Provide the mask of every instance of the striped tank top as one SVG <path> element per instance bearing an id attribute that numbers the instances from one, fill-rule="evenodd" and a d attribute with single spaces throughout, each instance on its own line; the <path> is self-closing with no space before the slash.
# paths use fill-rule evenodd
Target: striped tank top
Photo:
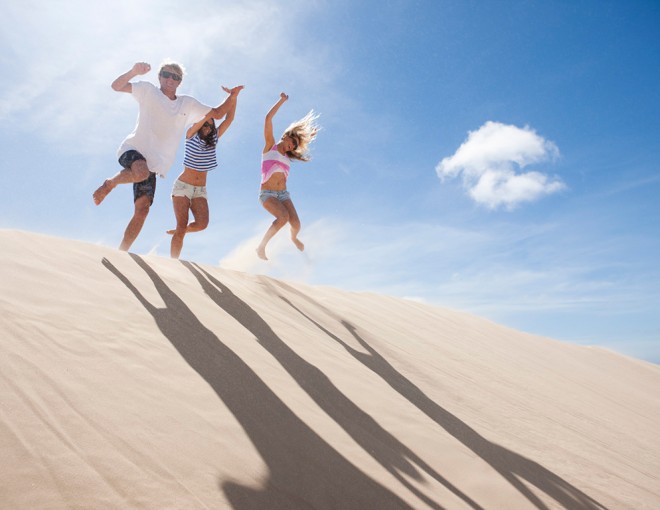
<path id="1" fill-rule="evenodd" d="M 185 146 L 184 165 L 187 167 L 197 171 L 208 171 L 217 167 L 216 151 L 217 145 L 213 147 L 208 146 L 196 133 L 193 137 L 186 139 Z M 215 139 L 217 144 L 217 133 Z"/>

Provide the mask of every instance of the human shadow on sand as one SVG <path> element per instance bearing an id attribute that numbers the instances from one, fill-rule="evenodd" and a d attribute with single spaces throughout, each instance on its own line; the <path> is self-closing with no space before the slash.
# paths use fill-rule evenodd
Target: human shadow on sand
<path id="1" fill-rule="evenodd" d="M 479 505 L 438 473 L 417 455 L 381 426 L 369 415 L 343 394 L 323 372 L 300 356 L 279 337 L 259 314 L 231 291 L 228 287 L 203 269 L 188 262 L 182 262 L 195 276 L 206 293 L 218 306 L 234 318 L 255 336 L 260 345 L 277 360 L 282 367 L 320 408 L 385 469 L 393 475 L 406 488 L 431 508 L 440 509 L 441 505 L 420 491 L 408 478 L 422 481 L 421 470 L 441 484 L 472 508 L 481 509 Z"/>
<path id="2" fill-rule="evenodd" d="M 160 330 L 185 360 L 210 386 L 239 422 L 269 469 L 269 474 L 262 487 L 257 489 L 232 482 L 218 482 L 234 509 L 258 509 L 287 510 L 303 508 L 326 509 L 412 509 L 405 501 L 358 469 L 298 417 L 241 358 L 198 320 L 194 313 L 144 260 L 136 255 L 130 255 L 150 278 L 164 303 L 162 308 L 152 305 L 128 278 L 104 257 L 101 263 L 122 282 L 153 317 Z"/>
<path id="3" fill-rule="evenodd" d="M 549 508 L 528 486 L 532 486 L 546 494 L 566 509 L 575 510 L 606 510 L 606 507 L 540 464 L 506 448 L 489 441 L 468 425 L 432 400 L 418 387 L 398 371 L 366 341 L 358 333 L 355 327 L 315 300 L 294 288 L 281 282 L 277 282 L 280 288 L 305 300 L 341 324 L 366 352 L 355 349 L 306 314 L 280 293 L 274 289 L 281 299 L 317 327 L 330 338 L 341 345 L 354 358 L 380 377 L 392 388 L 436 423 L 449 434 L 472 451 L 487 463 L 538 509 L 549 510 Z"/>

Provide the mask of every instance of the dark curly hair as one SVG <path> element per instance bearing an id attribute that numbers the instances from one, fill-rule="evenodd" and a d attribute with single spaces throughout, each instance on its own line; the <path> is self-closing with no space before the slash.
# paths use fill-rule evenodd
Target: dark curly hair
<path id="1" fill-rule="evenodd" d="M 209 119 L 204 123 L 202 127 L 207 126 L 211 127 L 211 129 L 207 135 L 203 136 L 200 134 L 201 128 L 200 129 L 197 134 L 198 134 L 199 138 L 205 142 L 205 144 L 211 148 L 215 148 L 216 144 L 216 140 L 217 128 L 213 119 Z"/>

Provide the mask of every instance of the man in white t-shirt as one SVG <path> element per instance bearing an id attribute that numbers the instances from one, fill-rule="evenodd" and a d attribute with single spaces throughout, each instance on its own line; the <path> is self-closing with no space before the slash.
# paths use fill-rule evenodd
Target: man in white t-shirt
<path id="1" fill-rule="evenodd" d="M 137 123 L 133 132 L 124 139 L 118 150 L 119 162 L 123 169 L 103 183 L 93 194 L 94 201 L 98 206 L 117 184 L 133 183 L 135 212 L 126 229 L 119 249 L 127 251 L 139 234 L 153 202 L 156 185 L 156 175 L 165 177 L 175 158 L 179 142 L 187 126 L 206 118 L 222 119 L 229 110 L 229 103 L 226 99 L 221 105 L 215 108 L 205 105 L 190 96 L 177 95 L 176 91 L 183 78 L 183 69 L 178 63 L 166 62 L 161 65 L 159 72 L 160 89 L 146 81 L 129 82 L 134 77 L 148 73 L 152 68 L 148 63 L 138 62 L 127 72 L 118 77 L 111 85 L 115 91 L 130 93 L 138 101 L 139 109 Z M 230 96 L 239 92 L 243 87 L 236 87 L 230 91 Z"/>

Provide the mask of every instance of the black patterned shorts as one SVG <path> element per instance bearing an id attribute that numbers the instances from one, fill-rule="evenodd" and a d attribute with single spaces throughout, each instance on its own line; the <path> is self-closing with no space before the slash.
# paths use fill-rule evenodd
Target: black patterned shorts
<path id="1" fill-rule="evenodd" d="M 149 176 L 146 180 L 139 182 L 133 184 L 134 203 L 140 197 L 145 195 L 150 198 L 150 205 L 153 204 L 155 194 L 156 186 L 156 173 L 150 172 Z"/>
<path id="2" fill-rule="evenodd" d="M 146 158 L 140 153 L 136 150 L 128 150 L 120 156 L 118 161 L 122 168 L 130 169 L 132 164 L 136 161 L 141 160 L 146 161 Z"/>
<path id="3" fill-rule="evenodd" d="M 149 177 L 143 181 L 139 182 L 133 184 L 134 203 L 139 197 L 147 195 L 150 199 L 150 205 L 153 204 L 156 186 L 156 173 L 150 172 Z M 130 169 L 132 164 L 136 161 L 142 160 L 146 161 L 146 158 L 139 152 L 135 150 L 128 150 L 119 157 L 119 163 L 123 168 Z"/>

